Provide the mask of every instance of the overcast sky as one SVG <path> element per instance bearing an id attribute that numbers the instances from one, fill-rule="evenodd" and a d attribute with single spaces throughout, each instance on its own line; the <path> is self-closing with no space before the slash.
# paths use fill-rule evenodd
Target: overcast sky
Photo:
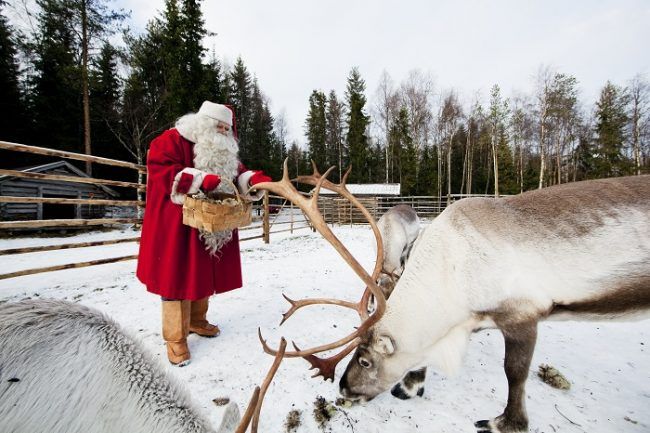
<path id="1" fill-rule="evenodd" d="M 469 104 L 478 90 L 486 97 L 492 84 L 499 84 L 507 97 L 517 91 L 532 92 L 534 76 L 542 63 L 574 76 L 579 80 L 584 102 L 591 104 L 607 79 L 623 85 L 636 74 L 650 72 L 650 0 L 547 0 L 543 1 L 499 0 L 405 0 L 401 2 L 376 0 L 315 0 L 268 1 L 234 0 L 226 1 L 203 0 L 202 5 L 207 29 L 218 34 L 206 40 L 206 45 L 231 65 L 240 55 L 250 71 L 256 75 L 261 88 L 270 99 L 272 112 L 277 114 L 284 110 L 292 138 L 304 142 L 304 120 L 307 112 L 309 95 L 316 88 L 328 93 L 333 88 L 342 99 L 347 77 L 353 66 L 358 66 L 367 86 L 366 95 L 372 101 L 382 71 L 386 70 L 397 84 L 406 78 L 411 70 L 417 69 L 433 78 L 437 93 L 450 88 L 457 88 L 463 101 Z M 116 4 L 132 12 L 130 25 L 135 29 L 143 29 L 147 22 L 163 10 L 164 0 L 117 0 Z"/>

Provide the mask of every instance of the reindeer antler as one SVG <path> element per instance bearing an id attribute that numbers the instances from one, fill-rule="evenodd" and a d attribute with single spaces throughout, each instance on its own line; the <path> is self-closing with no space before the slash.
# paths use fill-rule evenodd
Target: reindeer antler
<path id="1" fill-rule="evenodd" d="M 340 184 L 334 184 L 326 178 L 335 167 L 330 168 L 322 176 L 312 160 L 314 173 L 309 176 L 299 176 L 294 180 L 315 186 L 311 198 L 306 198 L 299 193 L 289 179 L 287 161 L 285 160 L 282 180 L 277 182 L 267 182 L 256 184 L 254 188 L 272 192 L 291 201 L 301 209 L 310 220 L 315 229 L 328 241 L 366 284 L 366 289 L 360 301 L 356 303 L 332 299 L 310 299 L 294 301 L 285 296 L 292 306 L 283 316 L 282 325 L 295 311 L 304 306 L 318 304 L 333 304 L 355 309 L 363 322 L 354 332 L 334 342 L 301 351 L 294 343 L 295 351 L 285 352 L 284 357 L 302 357 L 311 363 L 312 367 L 318 369 L 314 377 L 321 375 L 325 380 L 329 379 L 333 381 L 336 364 L 359 344 L 361 335 L 381 318 L 385 310 L 385 298 L 376 281 L 382 267 L 383 257 L 383 248 L 381 236 L 373 217 L 361 203 L 345 187 L 350 168 L 345 174 Z M 330 229 L 318 209 L 318 197 L 323 186 L 337 193 L 347 199 L 361 211 L 371 225 L 377 241 L 377 260 L 371 277 Z M 317 358 L 315 354 L 337 348 L 349 344 L 341 353 L 326 359 Z M 368 315 L 367 306 L 370 294 L 374 295 L 377 301 L 377 306 L 373 315 Z M 258 329 L 259 338 L 266 354 L 277 355 L 278 351 L 269 347 Z"/>

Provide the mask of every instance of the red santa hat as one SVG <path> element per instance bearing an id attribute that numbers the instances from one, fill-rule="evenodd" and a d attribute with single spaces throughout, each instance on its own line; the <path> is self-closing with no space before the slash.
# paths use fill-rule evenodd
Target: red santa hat
<path id="1" fill-rule="evenodd" d="M 233 113 L 226 105 L 214 103 L 209 101 L 204 101 L 199 109 L 198 114 L 200 114 L 221 122 L 225 123 L 231 127 L 233 126 Z"/>

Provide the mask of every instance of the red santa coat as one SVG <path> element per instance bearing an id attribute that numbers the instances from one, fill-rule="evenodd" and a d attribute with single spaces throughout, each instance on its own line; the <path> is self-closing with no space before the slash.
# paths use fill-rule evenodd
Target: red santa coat
<path id="1" fill-rule="evenodd" d="M 234 231 L 232 239 L 223 246 L 217 257 L 212 256 L 207 252 L 197 229 L 182 224 L 182 205 L 172 203 L 170 196 L 175 176 L 186 167 L 194 167 L 193 156 L 193 143 L 182 137 L 176 129 L 169 129 L 152 141 L 147 160 L 148 175 L 145 214 L 142 230 L 136 276 L 146 286 L 148 291 L 169 299 L 198 300 L 216 293 L 221 293 L 241 287 L 242 281 L 239 242 L 237 230 Z"/>

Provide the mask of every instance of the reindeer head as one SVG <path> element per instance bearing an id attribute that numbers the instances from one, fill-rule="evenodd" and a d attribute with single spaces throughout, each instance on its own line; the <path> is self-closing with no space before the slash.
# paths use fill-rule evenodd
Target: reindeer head
<path id="1" fill-rule="evenodd" d="M 403 355 L 396 351 L 395 342 L 391 336 L 371 330 L 365 335 L 361 337 L 361 341 L 346 369 L 339 383 L 339 391 L 342 396 L 353 401 L 366 402 L 389 389 L 404 376 L 406 372 L 404 368 Z"/>

